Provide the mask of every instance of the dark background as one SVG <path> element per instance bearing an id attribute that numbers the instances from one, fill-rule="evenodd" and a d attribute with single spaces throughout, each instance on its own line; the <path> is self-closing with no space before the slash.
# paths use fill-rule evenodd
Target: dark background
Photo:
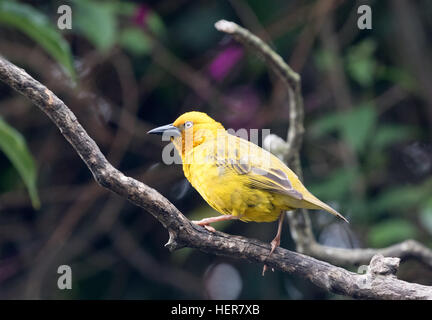
<path id="1" fill-rule="evenodd" d="M 267 128 L 285 139 L 289 118 L 287 97 L 282 85 L 257 56 L 214 28 L 214 23 L 220 19 L 232 20 L 249 29 L 268 43 L 301 75 L 305 109 L 305 139 L 301 153 L 305 185 L 322 200 L 332 205 L 350 220 L 349 226 L 322 212 L 311 212 L 314 232 L 321 243 L 342 247 L 383 247 L 411 238 L 431 246 L 432 222 L 432 144 L 432 62 L 430 42 L 432 34 L 432 1 L 265 1 L 257 0 L 207 1 L 169 0 L 138 2 L 118 1 L 4 1 L 0 2 L 0 54 L 26 70 L 64 100 L 113 165 L 159 191 L 192 220 L 216 214 L 186 181 L 180 165 L 167 166 L 161 163 L 161 152 L 166 143 L 145 133 L 151 128 L 172 122 L 182 113 L 193 110 L 204 111 L 228 128 Z M 205 254 L 189 248 L 170 253 L 164 246 L 169 237 L 166 230 L 148 213 L 98 186 L 85 165 L 47 117 L 27 100 L 0 83 L 0 183 L 0 299 L 187 299 L 191 298 L 294 299 L 339 299 L 304 280 L 279 272 L 261 274 L 262 266 Z M 215 226 L 224 232 L 270 241 L 276 232 L 276 223 L 252 223 L 232 222 Z M 398 277 L 409 281 L 432 285 L 432 272 L 413 260 L 401 265 Z M 61 291 L 57 287 L 57 267 L 70 264 L 73 272 L 73 289 Z M 372 30 L 358 30 L 357 7 L 367 3 L 373 10 Z M 72 30 L 57 29 L 58 6 L 66 3 L 72 7 Z M 295 250 L 286 224 L 281 246 Z"/>

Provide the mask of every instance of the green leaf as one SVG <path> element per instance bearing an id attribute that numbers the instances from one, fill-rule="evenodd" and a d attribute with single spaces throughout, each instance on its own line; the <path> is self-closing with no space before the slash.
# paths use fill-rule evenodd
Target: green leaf
<path id="1" fill-rule="evenodd" d="M 343 113 L 339 112 L 333 112 L 335 113 L 331 113 L 327 114 L 320 118 L 310 125 L 310 133 L 314 136 L 318 136 L 316 137 L 322 136 L 331 132 L 334 131 L 340 130 L 342 121 L 343 121 Z"/>
<path id="2" fill-rule="evenodd" d="M 309 185 L 309 190 L 315 195 L 322 199 L 334 200 L 335 199 L 341 199 L 350 190 L 352 185 L 356 184 L 356 178 L 359 172 L 354 168 L 342 168 L 344 169 L 339 169 L 333 172 L 319 183 Z"/>
<path id="3" fill-rule="evenodd" d="M 349 49 L 347 55 L 347 70 L 352 79 L 361 85 L 365 87 L 369 87 L 373 84 L 376 72 L 377 64 L 373 55 L 376 48 L 376 45 L 374 41 L 370 39 L 367 39 L 354 46 Z"/>
<path id="4" fill-rule="evenodd" d="M 360 152 L 364 150 L 366 143 L 372 132 L 375 126 L 377 119 L 377 115 L 376 111 L 372 105 L 367 104 L 357 107 L 351 110 L 344 115 L 342 123 L 342 132 L 346 141 L 350 144 L 354 151 Z"/>
<path id="5" fill-rule="evenodd" d="M 85 37 L 98 49 L 102 51 L 107 51 L 113 46 L 116 40 L 117 30 L 116 20 L 114 7 L 110 3 L 80 0 L 75 0 L 73 13 L 74 17 L 74 25 L 78 31 L 80 33 Z"/>
<path id="6" fill-rule="evenodd" d="M 137 28 L 126 28 L 121 32 L 119 41 L 121 46 L 133 54 L 138 55 L 145 55 L 149 53 L 152 47 L 151 44 L 151 40 L 141 29 Z"/>
<path id="7" fill-rule="evenodd" d="M 320 135 L 335 131 L 339 132 L 354 151 L 359 152 L 363 151 L 375 127 L 377 120 L 377 113 L 373 105 L 368 104 L 364 104 L 347 111 L 335 113 L 325 116 L 313 124 L 312 125 L 312 134 Z"/>
<path id="8" fill-rule="evenodd" d="M 408 126 L 398 125 L 393 124 L 391 125 L 382 125 L 378 127 L 375 135 L 372 141 L 372 145 L 380 149 L 388 146 L 392 144 L 408 140 L 414 136 L 416 132 L 415 132 L 414 128 Z"/>
<path id="9" fill-rule="evenodd" d="M 370 203 L 370 208 L 377 213 L 388 211 L 398 211 L 417 206 L 423 199 L 428 194 L 429 188 L 426 184 L 418 186 L 409 186 L 395 187 L 387 191 L 380 194 L 376 199 Z"/>
<path id="10" fill-rule="evenodd" d="M 158 35 L 163 35 L 166 33 L 166 29 L 162 19 L 161 18 L 156 12 L 152 11 L 151 11 L 148 16 L 147 19 L 147 23 L 149 27 L 152 32 Z"/>
<path id="11" fill-rule="evenodd" d="M 68 76 L 72 78 L 75 82 L 76 75 L 73 65 L 73 60 L 70 48 L 67 42 L 57 30 L 55 26 L 52 25 L 47 17 L 29 5 L 17 2 L 9 1 L 0 1 L 0 24 L 12 27 L 18 29 L 36 42 L 54 58 L 63 68 Z"/>
<path id="12" fill-rule="evenodd" d="M 386 80 L 399 85 L 403 88 L 410 92 L 418 92 L 418 87 L 416 79 L 409 73 L 405 70 L 401 68 L 390 66 L 380 66 L 377 71 L 379 78 Z"/>
<path id="13" fill-rule="evenodd" d="M 372 247 L 382 247 L 390 245 L 410 238 L 414 238 L 417 234 L 416 229 L 412 224 L 405 220 L 399 219 L 391 219 L 393 220 L 386 221 L 373 226 L 371 228 L 368 235 L 368 241 Z"/>
<path id="14" fill-rule="evenodd" d="M 107 5 L 110 5 L 115 12 L 120 15 L 124 15 L 128 17 L 130 17 L 134 14 L 137 9 L 137 4 L 131 2 L 121 1 L 117 1 L 115 2 L 107 3 Z"/>
<path id="15" fill-rule="evenodd" d="M 5 154 L 19 173 L 25 184 L 29 193 L 33 207 L 37 210 L 40 206 L 40 202 L 37 191 L 36 182 L 36 178 L 37 174 L 34 160 L 29 150 L 23 137 L 19 132 L 9 125 L 0 117 L 0 148 Z"/>

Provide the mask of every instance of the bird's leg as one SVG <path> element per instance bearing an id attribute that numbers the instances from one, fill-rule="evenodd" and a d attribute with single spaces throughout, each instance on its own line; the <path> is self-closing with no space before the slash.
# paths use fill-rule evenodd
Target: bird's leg
<path id="1" fill-rule="evenodd" d="M 214 232 L 216 231 L 212 226 L 211 228 L 210 223 L 212 223 L 220 221 L 224 221 L 229 220 L 238 219 L 238 217 L 233 215 L 221 215 L 221 216 L 206 218 L 203 219 L 198 221 L 192 221 L 194 224 L 202 226 L 208 230 L 209 231 Z"/>
<path id="2" fill-rule="evenodd" d="M 275 237 L 271 242 L 271 250 L 268 256 L 266 257 L 268 258 L 271 256 L 274 251 L 280 244 L 282 228 L 283 223 L 285 215 L 285 212 L 283 212 L 280 216 L 279 218 L 278 225 L 277 233 Z M 264 265 L 262 273 L 263 277 L 264 276 L 267 269 L 268 268 L 267 265 Z M 272 271 L 274 271 L 273 268 Z"/>

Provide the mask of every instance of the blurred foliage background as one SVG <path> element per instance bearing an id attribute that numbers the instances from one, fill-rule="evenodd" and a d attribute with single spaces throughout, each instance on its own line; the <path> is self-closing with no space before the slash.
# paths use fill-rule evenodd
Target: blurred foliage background
<path id="1" fill-rule="evenodd" d="M 184 111 L 197 110 L 206 112 L 229 128 L 270 128 L 272 133 L 285 137 L 289 118 L 287 97 L 282 85 L 257 56 L 213 28 L 218 19 L 232 20 L 248 28 L 270 44 L 301 75 L 305 105 L 305 139 L 301 154 L 306 186 L 321 199 L 332 205 L 350 219 L 350 226 L 341 223 L 328 214 L 311 213 L 317 239 L 324 244 L 341 247 L 383 247 L 411 238 L 432 247 L 432 222 L 432 59 L 430 41 L 432 34 L 432 3 L 428 1 L 350 1 L 250 0 L 214 1 L 167 0 L 138 2 L 122 1 L 22 1 L 0 0 L 0 54 L 25 69 L 64 100 L 113 165 L 158 190 L 190 218 L 201 218 L 215 214 L 185 179 L 180 165 L 167 166 L 161 163 L 162 141 L 145 133 L 153 127 L 171 122 Z M 261 275 L 261 266 L 184 249 L 171 253 L 163 246 L 168 238 L 166 230 L 147 213 L 97 185 L 85 165 L 47 117 L 27 100 L 0 83 L 0 298 L 121 299 L 243 298 L 250 299 L 339 299 L 303 280 L 278 272 Z M 233 223 L 215 225 L 226 232 L 271 241 L 276 229 L 276 223 Z M 432 286 L 432 271 L 411 260 L 401 266 L 399 278 Z M 57 267 L 63 264 L 71 265 L 73 272 L 73 289 L 62 291 L 57 288 Z M 359 30 L 357 7 L 362 4 L 371 5 L 373 15 L 373 30 Z M 59 30 L 57 7 L 67 3 L 72 9 L 72 30 Z M 286 226 L 281 246 L 296 249 Z"/>

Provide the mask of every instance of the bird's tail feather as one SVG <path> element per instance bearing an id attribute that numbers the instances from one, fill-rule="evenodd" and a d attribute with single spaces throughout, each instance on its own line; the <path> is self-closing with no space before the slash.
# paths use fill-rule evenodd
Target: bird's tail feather
<path id="1" fill-rule="evenodd" d="M 309 204 L 305 207 L 308 209 L 322 209 L 334 215 L 348 223 L 350 222 L 347 219 L 334 209 L 314 196 L 313 195 L 309 195 L 303 199 Z"/>

